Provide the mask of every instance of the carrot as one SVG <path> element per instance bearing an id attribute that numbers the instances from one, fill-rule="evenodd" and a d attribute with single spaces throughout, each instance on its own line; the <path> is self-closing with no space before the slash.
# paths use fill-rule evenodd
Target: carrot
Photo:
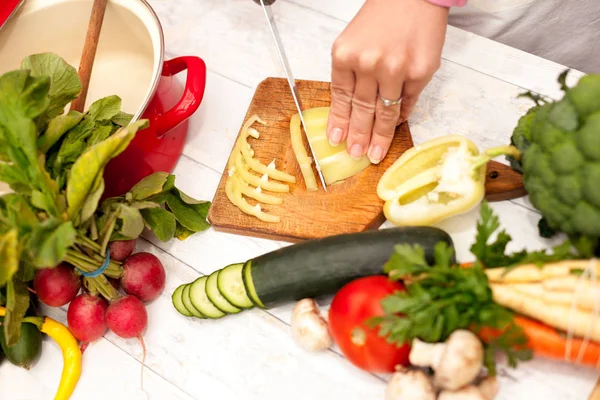
<path id="1" fill-rule="evenodd" d="M 528 339 L 527 347 L 531 349 L 536 356 L 554 360 L 565 361 L 593 367 L 600 368 L 600 343 L 593 341 L 584 341 L 583 339 L 574 337 L 570 340 L 570 354 L 568 354 L 569 340 L 555 329 L 543 323 L 524 317 L 518 315 L 514 317 L 514 321 L 518 326 L 522 328 Z M 497 330 L 486 328 L 477 331 L 478 336 L 485 342 L 489 342 L 501 333 Z"/>

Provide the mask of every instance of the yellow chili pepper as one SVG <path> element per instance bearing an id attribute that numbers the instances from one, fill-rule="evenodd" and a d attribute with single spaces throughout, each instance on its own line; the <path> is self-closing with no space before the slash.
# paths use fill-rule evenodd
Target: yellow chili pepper
<path id="1" fill-rule="evenodd" d="M 63 369 L 60 383 L 55 396 L 54 400 L 68 400 L 71 396 L 77 384 L 81 374 L 81 363 L 82 355 L 77 341 L 68 328 L 64 325 L 47 316 L 45 317 L 27 317 L 23 322 L 30 322 L 36 324 L 41 332 L 45 333 L 53 339 L 58 344 L 62 351 L 63 359 Z M 4 316 L 6 312 L 5 308 L 0 306 L 0 316 Z"/>

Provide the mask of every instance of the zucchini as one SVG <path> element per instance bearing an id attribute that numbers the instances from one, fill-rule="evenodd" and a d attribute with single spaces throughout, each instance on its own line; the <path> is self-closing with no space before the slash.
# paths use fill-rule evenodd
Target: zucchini
<path id="1" fill-rule="evenodd" d="M 303 299 L 334 294 L 346 284 L 353 280 L 364 276 L 384 274 L 383 268 L 393 253 L 395 245 L 400 244 L 418 245 L 423 249 L 426 259 L 429 263 L 433 262 L 435 244 L 441 241 L 453 248 L 453 242 L 449 234 L 437 227 L 428 227 L 405 226 L 346 234 L 305 241 L 276 250 L 247 261 L 243 268 L 243 280 L 247 294 L 256 306 L 269 309 L 286 303 Z"/>
<path id="2" fill-rule="evenodd" d="M 35 324 L 24 322 L 21 325 L 21 330 L 19 340 L 12 346 L 8 347 L 5 340 L 4 329 L 0 329 L 0 345 L 6 357 L 12 364 L 29 370 L 33 364 L 38 358 L 41 352 L 42 340 L 42 334 Z"/>
<path id="3" fill-rule="evenodd" d="M 206 292 L 209 299 L 218 309 L 225 313 L 230 314 L 235 314 L 240 312 L 242 310 L 240 308 L 236 307 L 227 301 L 227 299 L 222 296 L 218 289 L 218 276 L 221 270 L 217 270 L 212 273 L 207 279 L 206 284 Z"/>
<path id="4" fill-rule="evenodd" d="M 190 286 L 192 285 L 187 284 L 183 289 L 182 296 L 182 300 L 183 304 L 188 311 L 194 316 L 198 318 L 205 318 L 203 314 L 192 304 L 190 296 Z"/>
<path id="5" fill-rule="evenodd" d="M 194 315 L 193 314 L 189 312 L 183 303 L 182 296 L 184 287 L 189 286 L 185 284 L 182 284 L 176 288 L 172 295 L 172 302 L 175 309 L 181 314 L 188 317 L 192 317 Z"/>
<path id="6" fill-rule="evenodd" d="M 242 277 L 242 269 L 244 265 L 242 262 L 238 264 L 232 264 L 227 266 L 220 271 L 217 278 L 217 284 L 219 292 L 221 293 L 226 300 L 237 308 L 246 309 L 252 308 L 254 304 L 248 296 Z"/>
<path id="7" fill-rule="evenodd" d="M 199 311 L 206 317 L 211 319 L 215 319 L 220 318 L 226 315 L 225 313 L 220 310 L 211 302 L 206 293 L 206 285 L 207 277 L 203 276 L 193 282 L 190 287 L 190 291 L 189 296 L 192 303 L 195 308 Z"/>

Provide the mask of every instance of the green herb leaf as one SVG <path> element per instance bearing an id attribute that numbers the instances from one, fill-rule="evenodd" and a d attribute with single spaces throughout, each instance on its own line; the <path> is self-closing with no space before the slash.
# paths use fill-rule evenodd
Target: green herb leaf
<path id="1" fill-rule="evenodd" d="M 29 307 L 30 301 L 29 293 L 25 284 L 19 280 L 13 279 L 7 282 L 6 303 L 6 314 L 4 320 L 4 333 L 7 347 L 11 347 L 20 339 L 21 325 L 22 321 Z"/>
<path id="2" fill-rule="evenodd" d="M 103 179 L 96 179 L 92 188 L 82 207 L 80 217 L 82 223 L 86 221 L 93 216 L 97 209 L 101 197 L 104 192 L 105 184 Z"/>
<path id="3" fill-rule="evenodd" d="M 477 224 L 477 231 L 475 243 L 471 247 L 471 251 L 477 259 L 477 261 L 487 268 L 508 267 L 526 263 L 544 263 L 576 258 L 579 256 L 571 251 L 573 245 L 568 241 L 556 247 L 549 253 L 544 250 L 529 252 L 525 250 L 509 254 L 507 254 L 506 249 L 511 240 L 511 236 L 504 230 L 496 232 L 500 227 L 499 217 L 494 212 L 486 201 L 481 203 L 480 218 Z M 495 241 L 489 243 L 491 236 L 497 234 Z"/>
<path id="4" fill-rule="evenodd" d="M 169 178 L 170 174 L 163 172 L 156 172 L 139 181 L 138 183 L 131 188 L 130 192 L 132 195 L 133 200 L 143 200 L 160 193 L 164 190 L 163 188 L 167 182 L 168 177 Z"/>
<path id="5" fill-rule="evenodd" d="M 134 208 L 122 203 L 118 203 L 117 207 L 119 214 L 118 218 L 121 220 L 121 225 L 118 231 L 121 237 L 118 239 L 125 239 L 123 238 L 132 239 L 137 238 L 143 232 L 144 226 L 144 221 L 142 215 L 138 209 Z"/>
<path id="6" fill-rule="evenodd" d="M 391 279 L 401 279 L 401 277 L 418 273 L 426 272 L 428 266 L 425 257 L 423 248 L 418 245 L 412 246 L 409 244 L 399 244 L 394 247 L 394 251 L 388 261 L 384 266 L 384 272 L 388 274 Z"/>
<path id="7" fill-rule="evenodd" d="M 47 128 L 44 134 L 39 137 L 37 141 L 37 146 L 40 153 L 47 153 L 51 147 L 55 145 L 63 136 L 68 131 L 77 125 L 83 118 L 84 114 L 76 111 L 71 111 L 65 115 L 60 115 L 50 120 Z"/>
<path id="8" fill-rule="evenodd" d="M 32 265 L 38 268 L 47 268 L 54 267 L 64 260 L 68 249 L 74 244 L 77 233 L 74 228 L 71 221 L 65 222 L 57 218 L 55 219 L 49 219 L 39 224 L 33 231 L 28 243 L 27 252 Z"/>
<path id="9" fill-rule="evenodd" d="M 178 240 L 183 241 L 195 233 L 195 232 L 191 231 L 184 227 L 178 222 L 176 222 L 176 226 L 175 235 L 178 239 Z"/>
<path id="10" fill-rule="evenodd" d="M 211 225 L 205 220 L 210 206 L 210 202 L 197 202 L 185 195 L 181 196 L 181 192 L 177 191 L 175 193 L 171 192 L 166 197 L 166 202 L 170 211 L 172 212 L 179 223 L 188 230 L 195 232 L 206 230 Z M 183 201 L 182 197 L 186 199 L 188 201 Z"/>
<path id="11" fill-rule="evenodd" d="M 53 204 L 54 201 L 52 191 L 48 186 L 48 181 L 44 175 L 44 169 L 38 158 L 36 142 L 37 138 L 37 130 L 33 119 L 46 109 L 48 105 L 47 95 L 50 81 L 47 77 L 31 77 L 28 70 L 16 70 L 5 74 L 0 77 L 0 140 L 3 144 L 4 155 L 12 162 L 13 167 L 27 174 L 29 187 L 36 189 L 48 196 L 47 202 L 51 208 L 51 213 L 55 216 L 58 212 Z"/>
<path id="12" fill-rule="evenodd" d="M 67 190 L 68 214 L 77 226 L 81 221 L 79 213 L 90 195 L 94 196 L 94 190 L 100 186 L 96 181 L 103 178 L 104 168 L 109 161 L 125 150 L 125 149 L 133 138 L 137 130 L 147 126 L 148 120 L 141 120 L 134 123 L 116 133 L 106 140 L 88 149 L 85 153 L 81 155 L 73 165 L 67 185 Z"/>
<path id="13" fill-rule="evenodd" d="M 81 91 L 82 86 L 76 69 L 70 65 L 63 59 L 55 54 L 51 53 L 43 53 L 29 56 L 22 61 L 22 68 L 31 70 L 31 76 L 39 77 L 48 76 L 51 82 L 48 94 L 49 103 L 47 107 L 46 116 L 48 120 L 53 118 L 63 113 L 65 106 L 77 97 Z"/>
<path id="14" fill-rule="evenodd" d="M 91 104 L 88 110 L 89 115 L 93 120 L 97 121 L 110 120 L 119 114 L 122 102 L 120 97 L 116 95 L 112 95 L 97 100 Z"/>
<path id="15" fill-rule="evenodd" d="M 133 117 L 133 115 L 120 111 L 120 112 L 115 115 L 115 116 L 111 118 L 111 121 L 115 124 L 124 127 L 130 124 Z"/>
<path id="16" fill-rule="evenodd" d="M 144 220 L 159 240 L 166 242 L 170 240 L 174 237 L 176 230 L 176 220 L 173 214 L 162 208 L 150 208 L 141 210 Z"/>
<path id="17" fill-rule="evenodd" d="M 388 342 L 402 345 L 416 338 L 429 343 L 445 342 L 451 333 L 459 329 L 478 329 L 482 327 L 497 328 L 504 326 L 512 321 L 512 313 L 494 302 L 487 276 L 481 266 L 477 264 L 469 268 L 465 268 L 453 263 L 453 249 L 445 243 L 441 242 L 436 245 L 433 265 L 427 265 L 424 260 L 422 249 L 417 245 L 400 245 L 395 247 L 395 251 L 385 268 L 393 279 L 403 279 L 406 290 L 397 292 L 384 298 L 381 302 L 385 315 L 371 320 L 368 324 L 380 327 L 380 335 L 385 337 Z M 515 360 L 518 348 L 526 339 L 523 332 L 511 332 L 513 336 L 501 335 L 494 351 L 502 351 Z"/>
<path id="18" fill-rule="evenodd" d="M 18 240 L 17 230 L 13 229 L 0 236 L 0 287 L 3 287 L 7 282 L 11 280 L 13 276 L 17 271 L 19 267 Z"/>

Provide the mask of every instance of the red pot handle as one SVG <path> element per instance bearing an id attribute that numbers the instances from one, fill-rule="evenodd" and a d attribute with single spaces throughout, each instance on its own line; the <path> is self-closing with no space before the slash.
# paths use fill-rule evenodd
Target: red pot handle
<path id="1" fill-rule="evenodd" d="M 158 137 L 160 137 L 180 124 L 192 116 L 199 107 L 204 95 L 206 83 L 206 64 L 201 58 L 193 56 L 184 56 L 169 60 L 164 62 L 161 76 L 173 76 L 187 69 L 187 78 L 183 95 L 177 104 L 171 109 L 165 113 L 157 117 L 152 123 Z"/>

